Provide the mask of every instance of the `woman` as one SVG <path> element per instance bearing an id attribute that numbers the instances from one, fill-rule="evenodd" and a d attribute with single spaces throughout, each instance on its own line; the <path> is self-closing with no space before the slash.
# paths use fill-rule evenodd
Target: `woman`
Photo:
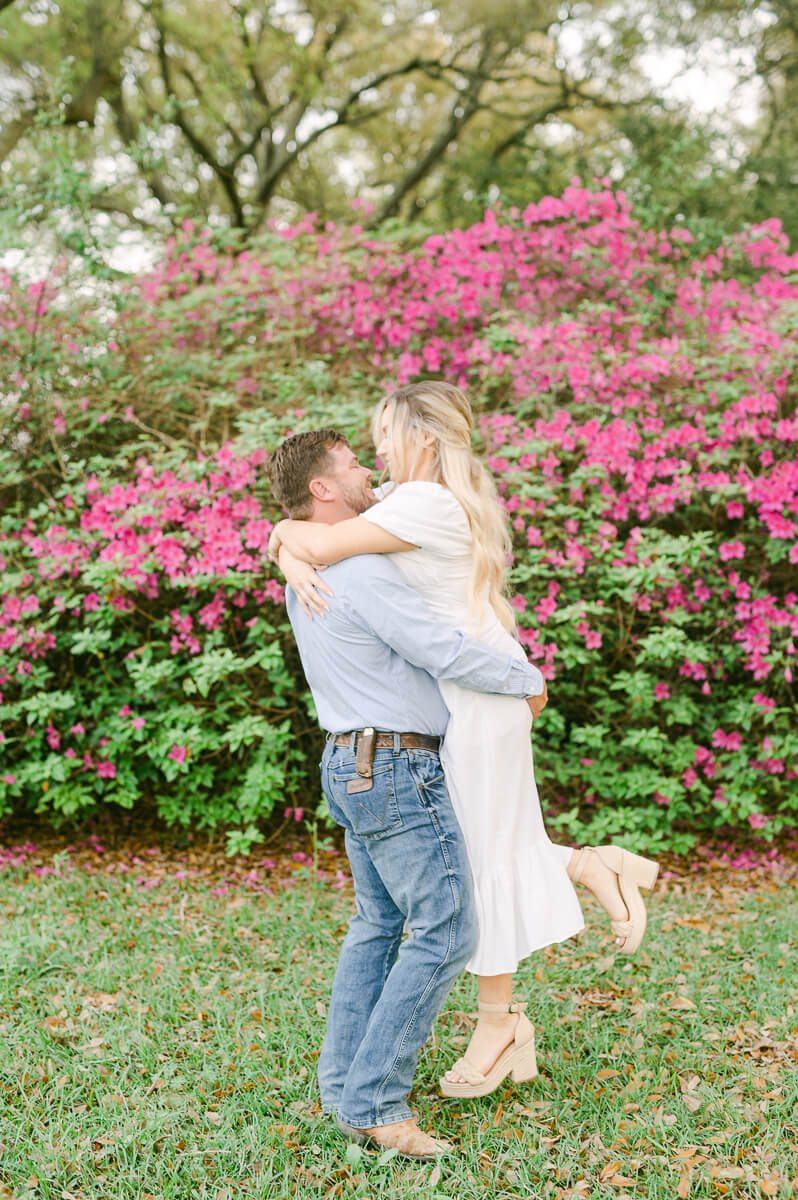
<path id="1" fill-rule="evenodd" d="M 452 802 L 466 840 L 473 873 L 480 929 L 479 946 L 467 969 L 479 976 L 479 1019 L 466 1053 L 440 1081 L 444 1096 L 485 1096 L 509 1074 L 519 1081 L 536 1075 L 533 1028 L 512 996 L 512 974 L 520 960 L 544 946 L 567 939 L 584 927 L 572 881 L 586 884 L 608 913 L 622 953 L 634 953 L 645 930 L 645 911 L 638 888 L 654 886 L 658 865 L 615 846 L 577 850 L 551 843 L 545 832 L 535 781 L 530 740 L 531 715 L 528 706 L 514 698 L 468 691 L 449 681 L 439 683 L 451 716 L 441 754 Z M 433 612 L 495 647 L 525 658 L 516 637 L 513 611 L 503 593 L 504 573 L 511 542 L 491 478 L 471 450 L 472 414 L 463 391 L 444 382 L 423 382 L 396 391 L 379 404 L 372 425 L 377 452 L 389 468 L 394 485 L 384 498 L 357 518 L 330 525 L 280 521 L 273 536 L 272 551 L 282 544 L 289 552 L 282 564 L 292 584 L 291 554 L 305 563 L 328 564 L 359 553 L 391 553 L 407 582 L 418 589 Z M 319 612 L 325 606 L 303 568 L 295 574 L 299 600 Z"/>

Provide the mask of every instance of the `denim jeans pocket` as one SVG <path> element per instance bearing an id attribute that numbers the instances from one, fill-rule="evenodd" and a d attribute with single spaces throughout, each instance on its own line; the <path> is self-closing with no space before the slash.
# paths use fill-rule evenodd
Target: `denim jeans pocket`
<path id="1" fill-rule="evenodd" d="M 330 770 L 328 774 L 330 787 L 336 804 L 345 816 L 347 823 L 355 834 L 362 838 L 379 838 L 397 830 L 403 824 L 396 795 L 394 775 L 394 763 L 374 764 L 370 788 L 364 791 L 361 785 L 365 782 L 354 769 L 354 765 L 343 770 Z M 347 784 L 357 784 L 356 790 L 349 791 Z"/>
<path id="2" fill-rule="evenodd" d="M 420 794 L 421 799 L 426 803 L 425 791 L 431 791 L 444 785 L 444 774 L 439 755 L 433 753 L 429 751 L 412 749 L 408 751 L 408 760 L 412 776 Z"/>

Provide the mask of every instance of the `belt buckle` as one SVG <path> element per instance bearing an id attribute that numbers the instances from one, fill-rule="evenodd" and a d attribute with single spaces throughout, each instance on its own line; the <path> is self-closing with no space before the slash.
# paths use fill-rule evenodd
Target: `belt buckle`
<path id="1" fill-rule="evenodd" d="M 367 727 L 357 736 L 356 751 L 356 770 L 358 775 L 369 778 L 372 776 L 372 765 L 375 748 L 376 736 L 374 727 Z"/>

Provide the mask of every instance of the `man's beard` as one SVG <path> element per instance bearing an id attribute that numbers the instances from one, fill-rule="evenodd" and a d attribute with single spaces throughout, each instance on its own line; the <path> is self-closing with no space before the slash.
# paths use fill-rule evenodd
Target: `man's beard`
<path id="1" fill-rule="evenodd" d="M 377 499 L 374 495 L 369 486 L 364 484 L 361 488 L 357 489 L 351 488 L 339 484 L 342 498 L 350 509 L 358 516 L 377 503 Z"/>

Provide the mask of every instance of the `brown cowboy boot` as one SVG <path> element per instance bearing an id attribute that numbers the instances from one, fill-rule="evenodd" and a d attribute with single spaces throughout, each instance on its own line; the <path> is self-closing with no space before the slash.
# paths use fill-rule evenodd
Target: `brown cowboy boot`
<path id="1" fill-rule="evenodd" d="M 348 1141 L 352 1141 L 365 1146 L 382 1149 L 396 1149 L 402 1156 L 417 1159 L 429 1160 L 454 1152 L 454 1146 L 449 1142 L 435 1138 L 421 1130 L 412 1118 L 388 1125 L 361 1129 L 350 1126 L 338 1119 L 338 1128 Z"/>

